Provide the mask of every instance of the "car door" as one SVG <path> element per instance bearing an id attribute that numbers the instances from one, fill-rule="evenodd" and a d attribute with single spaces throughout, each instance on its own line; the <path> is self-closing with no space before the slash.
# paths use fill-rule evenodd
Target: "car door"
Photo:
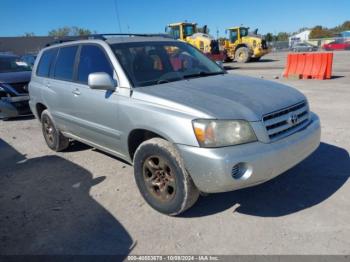
<path id="1" fill-rule="evenodd" d="M 305 52 L 306 50 L 306 45 L 302 43 L 300 44 L 299 45 L 299 52 Z"/>
<path id="2" fill-rule="evenodd" d="M 49 109 L 61 131 L 66 132 L 75 132 L 74 117 L 74 112 L 72 96 L 73 88 L 73 80 L 74 76 L 75 64 L 77 53 L 79 46 L 77 45 L 71 45 L 67 46 L 59 47 L 58 53 L 55 60 L 52 65 L 50 70 L 49 77 L 46 82 L 47 87 L 49 91 L 45 98 L 49 100 L 48 102 Z"/>
<path id="3" fill-rule="evenodd" d="M 88 85 L 88 77 L 90 73 L 103 72 L 109 74 L 112 78 L 117 79 L 116 74 L 111 63 L 102 46 L 95 44 L 82 44 L 80 49 L 75 80 L 72 97 L 73 97 L 74 110 L 73 114 L 76 119 L 77 128 L 78 130 L 77 135 L 81 138 L 89 142 L 117 152 L 120 144 L 120 133 L 118 125 L 118 97 L 117 92 L 102 90 L 91 89 Z"/>
<path id="4" fill-rule="evenodd" d="M 336 42 L 334 42 L 330 44 L 331 48 L 331 50 L 340 50 L 344 49 L 344 44 L 342 43 Z"/>

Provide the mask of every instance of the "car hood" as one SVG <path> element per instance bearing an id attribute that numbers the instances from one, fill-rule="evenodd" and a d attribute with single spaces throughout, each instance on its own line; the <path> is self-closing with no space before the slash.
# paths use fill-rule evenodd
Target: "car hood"
<path id="1" fill-rule="evenodd" d="M 31 77 L 31 71 L 25 71 L 21 72 L 12 72 L 0 73 L 0 83 L 9 83 L 7 84 L 16 83 L 29 82 Z"/>
<path id="2" fill-rule="evenodd" d="M 205 116 L 220 119 L 244 119 L 250 121 L 260 121 L 263 115 L 295 104 L 306 99 L 304 95 L 295 89 L 275 82 L 231 74 L 213 76 L 196 78 L 157 85 L 154 86 L 140 87 L 134 89 L 134 98 L 161 105 L 166 107 L 170 107 L 180 111 L 187 111 L 188 113 L 199 112 L 196 117 L 201 117 Z"/>

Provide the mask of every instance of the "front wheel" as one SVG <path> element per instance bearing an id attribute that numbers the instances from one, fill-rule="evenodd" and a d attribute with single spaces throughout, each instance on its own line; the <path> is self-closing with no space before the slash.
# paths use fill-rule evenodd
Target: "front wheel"
<path id="1" fill-rule="evenodd" d="M 235 57 L 237 61 L 237 62 L 241 63 L 245 63 L 249 62 L 250 58 L 249 49 L 246 47 L 241 47 L 237 49 L 235 53 Z"/>
<path id="2" fill-rule="evenodd" d="M 165 140 L 160 138 L 153 138 L 142 143 L 138 148 L 135 154 L 134 163 L 134 173 L 136 182 L 140 192 L 144 199 L 151 207 L 160 212 L 169 215 L 178 215 L 194 205 L 199 196 L 199 192 L 185 168 L 183 161 L 177 149 L 172 144 Z"/>

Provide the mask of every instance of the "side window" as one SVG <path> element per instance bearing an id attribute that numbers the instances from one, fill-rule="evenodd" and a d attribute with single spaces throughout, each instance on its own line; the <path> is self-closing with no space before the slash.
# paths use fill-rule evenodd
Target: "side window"
<path id="1" fill-rule="evenodd" d="M 72 79 L 73 81 L 73 75 L 75 59 L 76 54 L 78 47 L 79 46 L 71 46 L 67 47 L 63 47 L 59 49 L 58 55 L 56 60 L 54 72 L 53 74 L 54 78 L 71 81 Z"/>
<path id="2" fill-rule="evenodd" d="M 178 26 L 173 26 L 175 27 L 171 27 L 170 32 L 170 33 L 175 39 L 179 39 L 180 37 L 180 27 Z"/>
<path id="3" fill-rule="evenodd" d="M 230 30 L 230 39 L 233 44 L 238 38 L 238 34 L 236 30 L 232 30 L 231 32 Z"/>
<path id="4" fill-rule="evenodd" d="M 100 72 L 104 72 L 108 74 L 113 78 L 113 71 L 112 67 L 105 54 L 101 48 L 95 45 L 83 45 L 81 49 L 80 56 L 78 71 L 78 82 L 85 83 L 87 84 L 88 80 L 88 75 L 91 73 Z"/>
<path id="5" fill-rule="evenodd" d="M 59 49 L 55 48 L 54 49 L 50 49 L 44 52 L 41 57 L 36 73 L 38 76 L 47 77 L 48 77 L 50 69 L 52 62 L 56 56 Z"/>

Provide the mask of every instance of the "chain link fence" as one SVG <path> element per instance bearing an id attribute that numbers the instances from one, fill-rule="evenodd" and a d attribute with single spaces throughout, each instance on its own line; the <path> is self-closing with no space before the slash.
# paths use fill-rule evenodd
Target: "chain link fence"
<path id="1" fill-rule="evenodd" d="M 267 43 L 270 48 L 271 48 L 272 52 L 274 52 L 289 51 L 295 43 L 305 42 L 313 46 L 318 47 L 319 50 L 322 50 L 322 45 L 327 44 L 335 41 L 336 42 L 343 42 L 350 41 L 350 37 L 334 37 L 332 38 L 331 38 L 310 39 L 306 41 L 298 41 L 300 42 L 294 41 L 277 41 L 269 42 Z"/>

